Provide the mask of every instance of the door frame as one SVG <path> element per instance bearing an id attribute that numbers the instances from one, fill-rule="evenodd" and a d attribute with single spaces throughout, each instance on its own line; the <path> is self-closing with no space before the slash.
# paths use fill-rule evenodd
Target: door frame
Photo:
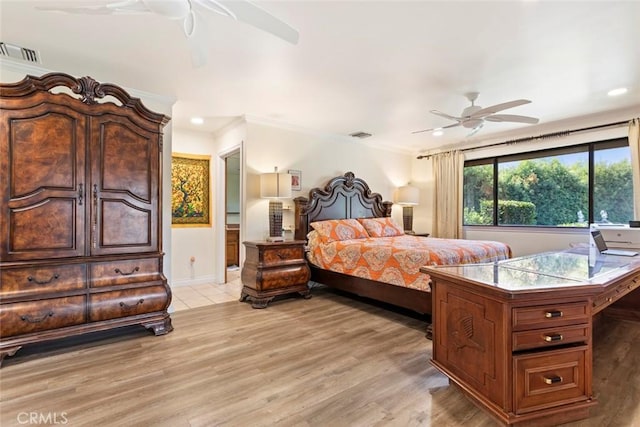
<path id="1" fill-rule="evenodd" d="M 240 155 L 239 190 L 240 201 L 239 204 L 240 215 L 239 248 L 239 266 L 242 265 L 244 258 L 244 247 L 241 243 L 244 235 L 245 213 L 244 200 L 245 202 L 244 166 L 245 162 L 244 153 L 244 141 L 239 144 L 233 146 L 218 153 L 216 160 L 216 169 L 217 173 L 216 182 L 216 198 L 217 214 L 214 223 L 217 231 L 214 233 L 215 237 L 216 257 L 215 264 L 215 281 L 222 284 L 227 283 L 226 254 L 226 190 L 227 186 L 226 173 L 226 158 L 237 153 Z"/>

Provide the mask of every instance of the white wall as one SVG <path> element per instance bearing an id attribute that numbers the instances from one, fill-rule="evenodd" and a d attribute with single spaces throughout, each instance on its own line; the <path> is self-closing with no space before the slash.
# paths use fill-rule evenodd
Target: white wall
<path id="1" fill-rule="evenodd" d="M 285 200 L 284 205 L 293 207 L 292 198 L 302 196 L 307 197 L 309 190 L 315 187 L 323 187 L 329 179 L 350 171 L 367 182 L 373 192 L 381 193 L 383 200 L 393 201 L 394 190 L 410 181 L 411 155 L 368 147 L 365 140 L 361 141 L 345 137 L 315 134 L 249 121 L 247 125 L 247 132 L 245 144 L 245 168 L 244 173 L 246 194 L 245 215 L 245 240 L 262 240 L 268 237 L 268 201 L 260 198 L 259 179 L 260 174 L 273 171 L 276 165 L 282 173 L 292 169 L 302 171 L 301 191 L 294 191 L 291 200 Z M 293 209 L 284 213 L 283 226 L 294 225 L 294 213 Z M 394 207 L 393 217 L 402 225 L 402 213 L 400 207 Z M 293 237 L 292 233 L 288 233 L 284 236 L 289 239 Z"/>
<path id="2" fill-rule="evenodd" d="M 216 257 L 215 242 L 215 223 L 207 227 L 171 227 L 172 245 L 169 254 L 173 276 L 172 281 L 172 286 L 187 284 L 205 283 L 215 281 L 215 261 Z M 211 208 L 211 217 L 215 219 L 217 215 L 224 215 L 224 209 L 219 210 L 214 202 L 216 191 L 216 161 L 216 152 L 213 135 L 206 132 L 199 132 L 182 129 L 173 129 L 173 152 L 178 153 L 198 155 L 211 155 L 210 170 Z M 166 174 L 170 175 L 170 167 Z M 196 261 L 191 262 L 192 256 Z"/>

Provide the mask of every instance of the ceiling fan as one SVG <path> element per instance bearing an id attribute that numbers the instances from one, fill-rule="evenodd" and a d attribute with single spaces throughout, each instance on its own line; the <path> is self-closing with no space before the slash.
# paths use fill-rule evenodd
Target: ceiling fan
<path id="1" fill-rule="evenodd" d="M 535 124 L 539 122 L 538 118 L 520 115 L 504 114 L 495 114 L 501 111 L 530 103 L 530 100 L 523 99 L 515 100 L 483 108 L 474 104 L 479 94 L 478 92 L 470 92 L 464 95 L 472 104 L 465 108 L 459 117 L 454 116 L 435 110 L 431 110 L 430 113 L 455 121 L 456 123 L 441 127 L 411 132 L 415 134 L 423 132 L 434 131 L 461 126 L 465 128 L 471 129 L 471 133 L 467 136 L 471 136 L 478 132 L 484 125 L 485 121 L 492 122 L 510 122 L 531 124 Z"/>
<path id="2" fill-rule="evenodd" d="M 297 44 L 299 37 L 298 31 L 261 8 L 246 0 L 121 0 L 119 1 L 107 2 L 101 5 L 90 4 L 59 7 L 51 6 L 37 7 L 38 10 L 60 12 L 73 14 L 106 15 L 139 14 L 154 13 L 164 16 L 169 19 L 182 21 L 183 30 L 190 48 L 194 68 L 204 65 L 207 61 L 205 45 L 206 41 L 196 36 L 196 28 L 202 19 L 202 14 L 209 13 L 216 13 L 251 25 L 276 36 L 292 44 Z"/>

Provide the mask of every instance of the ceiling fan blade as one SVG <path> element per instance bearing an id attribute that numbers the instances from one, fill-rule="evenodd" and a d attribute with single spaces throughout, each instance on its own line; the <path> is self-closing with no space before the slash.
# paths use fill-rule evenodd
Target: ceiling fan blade
<path id="1" fill-rule="evenodd" d="M 237 20 L 253 26 L 264 31 L 272 34 L 294 45 L 298 43 L 299 39 L 299 35 L 298 31 L 261 8 L 248 1 L 228 0 L 193 0 L 198 4 L 210 10 L 214 10 L 218 13 L 227 14 L 219 10 L 228 10 Z"/>
<path id="2" fill-rule="evenodd" d="M 140 0 L 149 11 L 171 19 L 181 19 L 186 18 L 191 11 L 191 4 L 189 0 Z"/>
<path id="3" fill-rule="evenodd" d="M 452 120 L 460 122 L 463 119 L 458 117 L 457 117 L 441 112 L 437 110 L 430 110 L 430 113 Z"/>
<path id="4" fill-rule="evenodd" d="M 434 128 L 417 131 L 412 132 L 412 134 L 420 133 L 425 132 L 440 130 L 451 128 L 455 127 L 460 126 L 460 123 L 453 123 L 455 124 L 447 125 L 448 126 Z"/>
<path id="5" fill-rule="evenodd" d="M 494 114 L 501 111 L 512 108 L 522 105 L 527 104 L 532 102 L 529 100 L 524 99 L 516 100 L 494 105 L 489 107 L 483 108 L 473 113 L 470 117 L 473 118 L 482 118 L 491 114 Z"/>
<path id="6" fill-rule="evenodd" d="M 183 27 L 190 53 L 193 68 L 198 68 L 203 66 L 207 63 L 208 59 L 207 49 L 203 37 L 199 36 L 198 31 L 200 27 L 197 23 L 200 22 L 199 14 L 198 16 L 192 8 L 184 19 L 183 23 Z"/>
<path id="7" fill-rule="evenodd" d="M 532 117 L 519 115 L 499 114 L 491 115 L 484 118 L 484 120 L 492 122 L 515 122 L 520 123 L 535 124 L 539 122 L 539 119 Z"/>
<path id="8" fill-rule="evenodd" d="M 149 13 L 150 11 L 141 0 L 125 0 L 123 1 L 113 2 L 102 5 L 89 4 L 63 7 L 43 6 L 36 6 L 36 9 L 49 12 L 59 12 L 69 14 L 96 15 L 115 15 L 130 14 Z"/>

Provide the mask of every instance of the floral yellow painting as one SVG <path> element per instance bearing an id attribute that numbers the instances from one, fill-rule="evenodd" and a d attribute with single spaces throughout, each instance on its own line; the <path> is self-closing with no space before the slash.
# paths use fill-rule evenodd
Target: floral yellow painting
<path id="1" fill-rule="evenodd" d="M 210 169 L 210 156 L 203 156 L 173 153 L 171 173 L 172 193 L 171 205 L 173 226 L 211 226 L 210 209 L 210 189 L 209 185 Z"/>

